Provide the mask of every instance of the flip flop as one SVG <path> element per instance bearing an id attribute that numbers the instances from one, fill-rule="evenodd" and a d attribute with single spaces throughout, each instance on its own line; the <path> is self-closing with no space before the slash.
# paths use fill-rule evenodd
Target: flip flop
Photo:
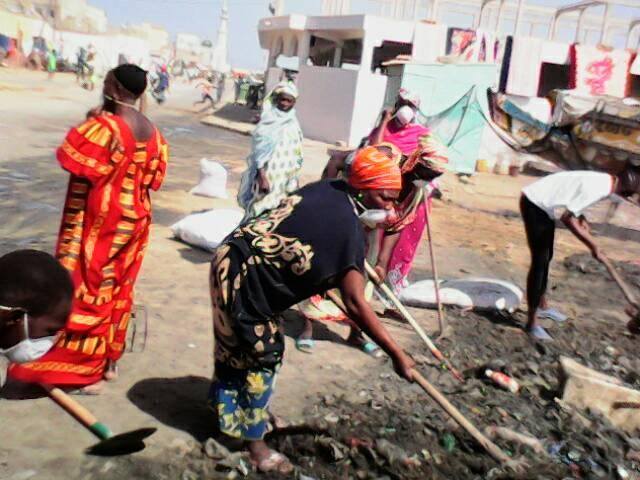
<path id="1" fill-rule="evenodd" d="M 360 346 L 361 350 L 374 358 L 381 358 L 384 354 L 380 347 L 371 341 L 367 341 Z"/>
<path id="2" fill-rule="evenodd" d="M 297 349 L 302 352 L 305 353 L 311 354 L 312 353 L 315 346 L 315 343 L 313 339 L 309 338 L 298 338 L 295 342 L 296 349 Z"/>
<path id="3" fill-rule="evenodd" d="M 549 319 L 555 322 L 560 323 L 567 321 L 568 317 L 564 314 L 557 310 L 553 308 L 549 308 L 547 309 L 538 309 L 536 313 L 537 317 L 540 318 Z"/>
<path id="4" fill-rule="evenodd" d="M 553 339 L 542 326 L 538 325 L 528 330 L 528 333 L 534 340 L 546 342 L 553 341 Z"/>
<path id="5" fill-rule="evenodd" d="M 268 456 L 258 462 L 251 461 L 252 464 L 259 472 L 264 473 L 277 472 L 284 475 L 288 475 L 294 471 L 294 466 L 286 456 L 278 452 L 271 450 Z"/>

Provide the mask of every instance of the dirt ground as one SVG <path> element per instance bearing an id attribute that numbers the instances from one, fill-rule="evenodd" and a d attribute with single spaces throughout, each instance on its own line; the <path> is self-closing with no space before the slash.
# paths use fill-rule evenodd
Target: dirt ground
<path id="1" fill-rule="evenodd" d="M 86 457 L 82 451 L 96 440 L 48 398 L 18 399 L 24 393 L 11 384 L 0 394 L 0 479 L 151 478 L 215 478 L 199 446 L 213 431 L 212 417 L 205 404 L 212 368 L 212 337 L 207 278 L 210 255 L 173 240 L 169 226 L 187 214 L 204 209 L 235 206 L 235 195 L 249 145 L 249 137 L 201 124 L 190 104 L 199 98 L 196 89 L 177 84 L 167 104 L 151 107 L 149 115 L 159 126 L 171 145 L 171 164 L 165 186 L 153 196 L 154 220 L 151 242 L 137 287 L 137 301 L 149 310 L 150 330 L 146 351 L 122 358 L 120 379 L 101 396 L 78 398 L 116 433 L 145 426 L 158 427 L 144 451 L 127 458 L 99 459 Z M 273 406 L 274 413 L 293 421 L 330 418 L 330 437 L 348 445 L 347 437 L 388 439 L 422 458 L 418 470 L 365 458 L 358 467 L 357 454 L 335 458 L 336 446 L 318 446 L 318 436 L 277 437 L 273 442 L 285 450 L 309 478 L 483 478 L 495 465 L 445 420 L 425 394 L 395 378 L 387 360 L 374 360 L 344 344 L 344 326 L 317 324 L 314 333 L 319 342 L 313 355 L 300 354 L 288 337 L 286 356 Z M 80 121 L 88 109 L 99 101 L 99 93 L 82 90 L 70 76 L 60 75 L 50 82 L 43 73 L 0 70 L 0 255 L 21 247 L 53 251 L 68 176 L 58 167 L 53 154 L 69 127 Z M 509 318 L 447 311 L 455 334 L 441 345 L 457 365 L 474 377 L 474 369 L 500 358 L 517 378 L 543 378 L 550 391 L 554 389 L 552 369 L 559 354 L 573 356 L 604 370 L 601 357 L 606 347 L 614 344 L 622 356 L 635 361 L 634 341 L 624 335 L 624 299 L 612 282 L 586 258 L 573 256 L 585 251 L 564 228 L 557 232 L 555 261 L 550 280 L 552 301 L 572 315 L 570 324 L 551 328 L 559 342 L 541 354 L 516 327 L 525 319 L 521 312 Z M 443 200 L 435 203 L 433 218 L 435 245 L 441 277 L 454 278 L 471 275 L 500 278 L 523 286 L 529 255 L 518 211 L 519 190 L 534 178 L 479 175 L 469 179 L 445 178 Z M 534 419 L 543 417 L 548 406 L 540 389 L 531 389 L 531 397 L 512 397 L 477 379 L 464 389 L 455 389 L 447 375 L 427 362 L 420 369 L 482 427 L 499 422 L 526 430 L 546 440 L 555 429 L 582 444 L 580 434 L 552 419 L 536 430 Z M 609 224 L 602 223 L 609 205 L 604 204 L 589 212 L 603 248 L 613 259 L 625 263 L 627 277 L 636 283 L 640 277 L 633 267 L 640 254 L 638 214 L 633 208 L 623 206 Z M 191 196 L 187 191 L 197 183 L 201 157 L 216 158 L 230 170 L 228 201 Z M 326 160 L 323 144 L 308 142 L 302 181 L 318 178 Z M 393 334 L 411 353 L 428 355 L 408 326 L 390 319 L 383 320 Z M 431 276 L 426 242 L 419 253 L 413 277 L 420 279 Z M 434 331 L 437 324 L 434 311 L 411 309 L 426 330 Z M 459 443 L 454 453 L 440 447 L 442 435 L 451 430 Z M 293 337 L 302 327 L 296 312 L 287 313 L 287 332 Z M 617 442 L 610 462 L 624 458 L 623 443 Z M 566 470 L 554 470 L 538 478 L 568 477 Z M 523 368 L 528 361 L 540 366 L 536 373 Z M 640 369 L 634 362 L 625 366 L 626 375 Z M 612 360 L 608 373 L 622 374 Z M 507 412 L 507 417 L 493 415 L 498 407 Z M 480 399 L 474 389 L 484 392 Z"/>

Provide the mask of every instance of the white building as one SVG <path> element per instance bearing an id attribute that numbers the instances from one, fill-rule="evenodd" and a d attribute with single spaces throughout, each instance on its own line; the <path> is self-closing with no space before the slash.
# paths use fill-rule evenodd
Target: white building
<path id="1" fill-rule="evenodd" d="M 203 40 L 197 35 L 186 33 L 180 33 L 176 35 L 175 50 L 175 58 L 187 63 L 195 63 L 207 68 L 211 68 L 214 58 L 214 49 L 211 40 Z"/>
<path id="2" fill-rule="evenodd" d="M 582 10 L 573 13 L 546 7 L 526 6 L 522 0 L 516 3 L 501 0 L 380 0 L 382 16 L 341 14 L 349 11 L 349 0 L 324 0 L 322 13 L 339 13 L 336 15 L 318 16 L 291 15 L 261 19 L 258 28 L 261 46 L 269 52 L 267 68 L 267 91 L 283 77 L 282 57 L 288 57 L 287 67 L 292 63 L 298 66 L 297 84 L 301 93 L 297 108 L 305 135 L 310 138 L 329 142 L 342 141 L 354 146 L 370 131 L 385 101 L 388 79 L 381 71 L 382 64 L 405 54 L 414 63 L 434 64 L 451 49 L 449 26 L 438 21 L 453 12 L 467 14 L 467 24 L 455 27 L 483 29 L 493 39 L 499 39 L 503 50 L 505 35 L 512 35 L 517 30 L 543 38 L 539 56 L 531 60 L 567 66 L 570 45 L 577 37 L 595 44 L 601 37 L 613 42 L 616 38 L 615 31 L 623 32 L 622 38 L 617 38 L 617 44 L 636 41 L 634 35 L 640 35 L 640 27 L 630 33 L 630 19 L 613 18 L 609 13 L 599 17 L 587 9 L 594 3 L 605 3 L 612 0 L 586 0 L 578 3 Z M 639 7 L 640 0 L 618 0 Z M 501 50 L 496 58 L 483 61 L 499 62 L 502 54 Z"/>
<path id="3" fill-rule="evenodd" d="M 58 29 L 78 31 L 89 33 L 105 33 L 108 29 L 108 21 L 106 13 L 103 9 L 88 4 L 86 0 L 31 0 L 31 4 L 41 10 L 46 10 L 51 13 L 54 23 L 54 27 Z"/>

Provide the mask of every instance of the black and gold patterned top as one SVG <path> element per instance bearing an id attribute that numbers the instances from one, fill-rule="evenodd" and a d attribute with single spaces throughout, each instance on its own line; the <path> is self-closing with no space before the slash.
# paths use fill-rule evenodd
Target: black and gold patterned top
<path id="1" fill-rule="evenodd" d="M 341 181 L 321 181 L 306 186 L 285 199 L 278 208 L 268 211 L 240 226 L 227 238 L 217 250 L 212 269 L 212 298 L 214 310 L 214 326 L 216 337 L 216 360 L 229 362 L 233 356 L 249 356 L 261 363 L 278 363 L 285 346 L 278 329 L 276 316 L 299 302 L 336 286 L 343 274 L 354 268 L 363 271 L 365 254 L 365 232 L 349 197 L 347 184 Z"/>

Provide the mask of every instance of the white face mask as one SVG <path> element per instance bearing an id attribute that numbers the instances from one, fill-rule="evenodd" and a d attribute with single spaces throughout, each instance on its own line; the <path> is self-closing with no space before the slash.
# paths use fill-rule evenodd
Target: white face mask
<path id="1" fill-rule="evenodd" d="M 4 350 L 0 348 L 0 354 L 6 357 L 10 362 L 19 364 L 34 361 L 45 355 L 54 345 L 57 338 L 57 335 L 33 339 L 29 338 L 28 323 L 28 316 L 25 311 L 23 319 L 24 331 L 25 339 L 13 346 Z"/>
<path id="2" fill-rule="evenodd" d="M 370 229 L 385 228 L 395 223 L 398 219 L 396 211 L 393 209 L 388 210 L 378 209 L 367 209 L 358 216 L 363 225 Z"/>
<path id="3" fill-rule="evenodd" d="M 407 105 L 405 105 L 398 109 L 395 116 L 400 124 L 404 126 L 410 124 L 414 120 L 415 116 L 415 112 L 413 108 Z"/>
<path id="4" fill-rule="evenodd" d="M 376 228 L 381 225 L 387 223 L 390 216 L 390 211 L 386 210 L 378 209 L 370 209 L 363 211 L 359 216 L 360 221 L 367 227 L 371 229 Z"/>
<path id="5" fill-rule="evenodd" d="M 139 110 L 135 104 L 130 104 L 116 99 L 108 95 L 103 93 L 103 98 L 109 101 L 111 101 L 119 105 L 131 108 L 135 110 Z"/>

